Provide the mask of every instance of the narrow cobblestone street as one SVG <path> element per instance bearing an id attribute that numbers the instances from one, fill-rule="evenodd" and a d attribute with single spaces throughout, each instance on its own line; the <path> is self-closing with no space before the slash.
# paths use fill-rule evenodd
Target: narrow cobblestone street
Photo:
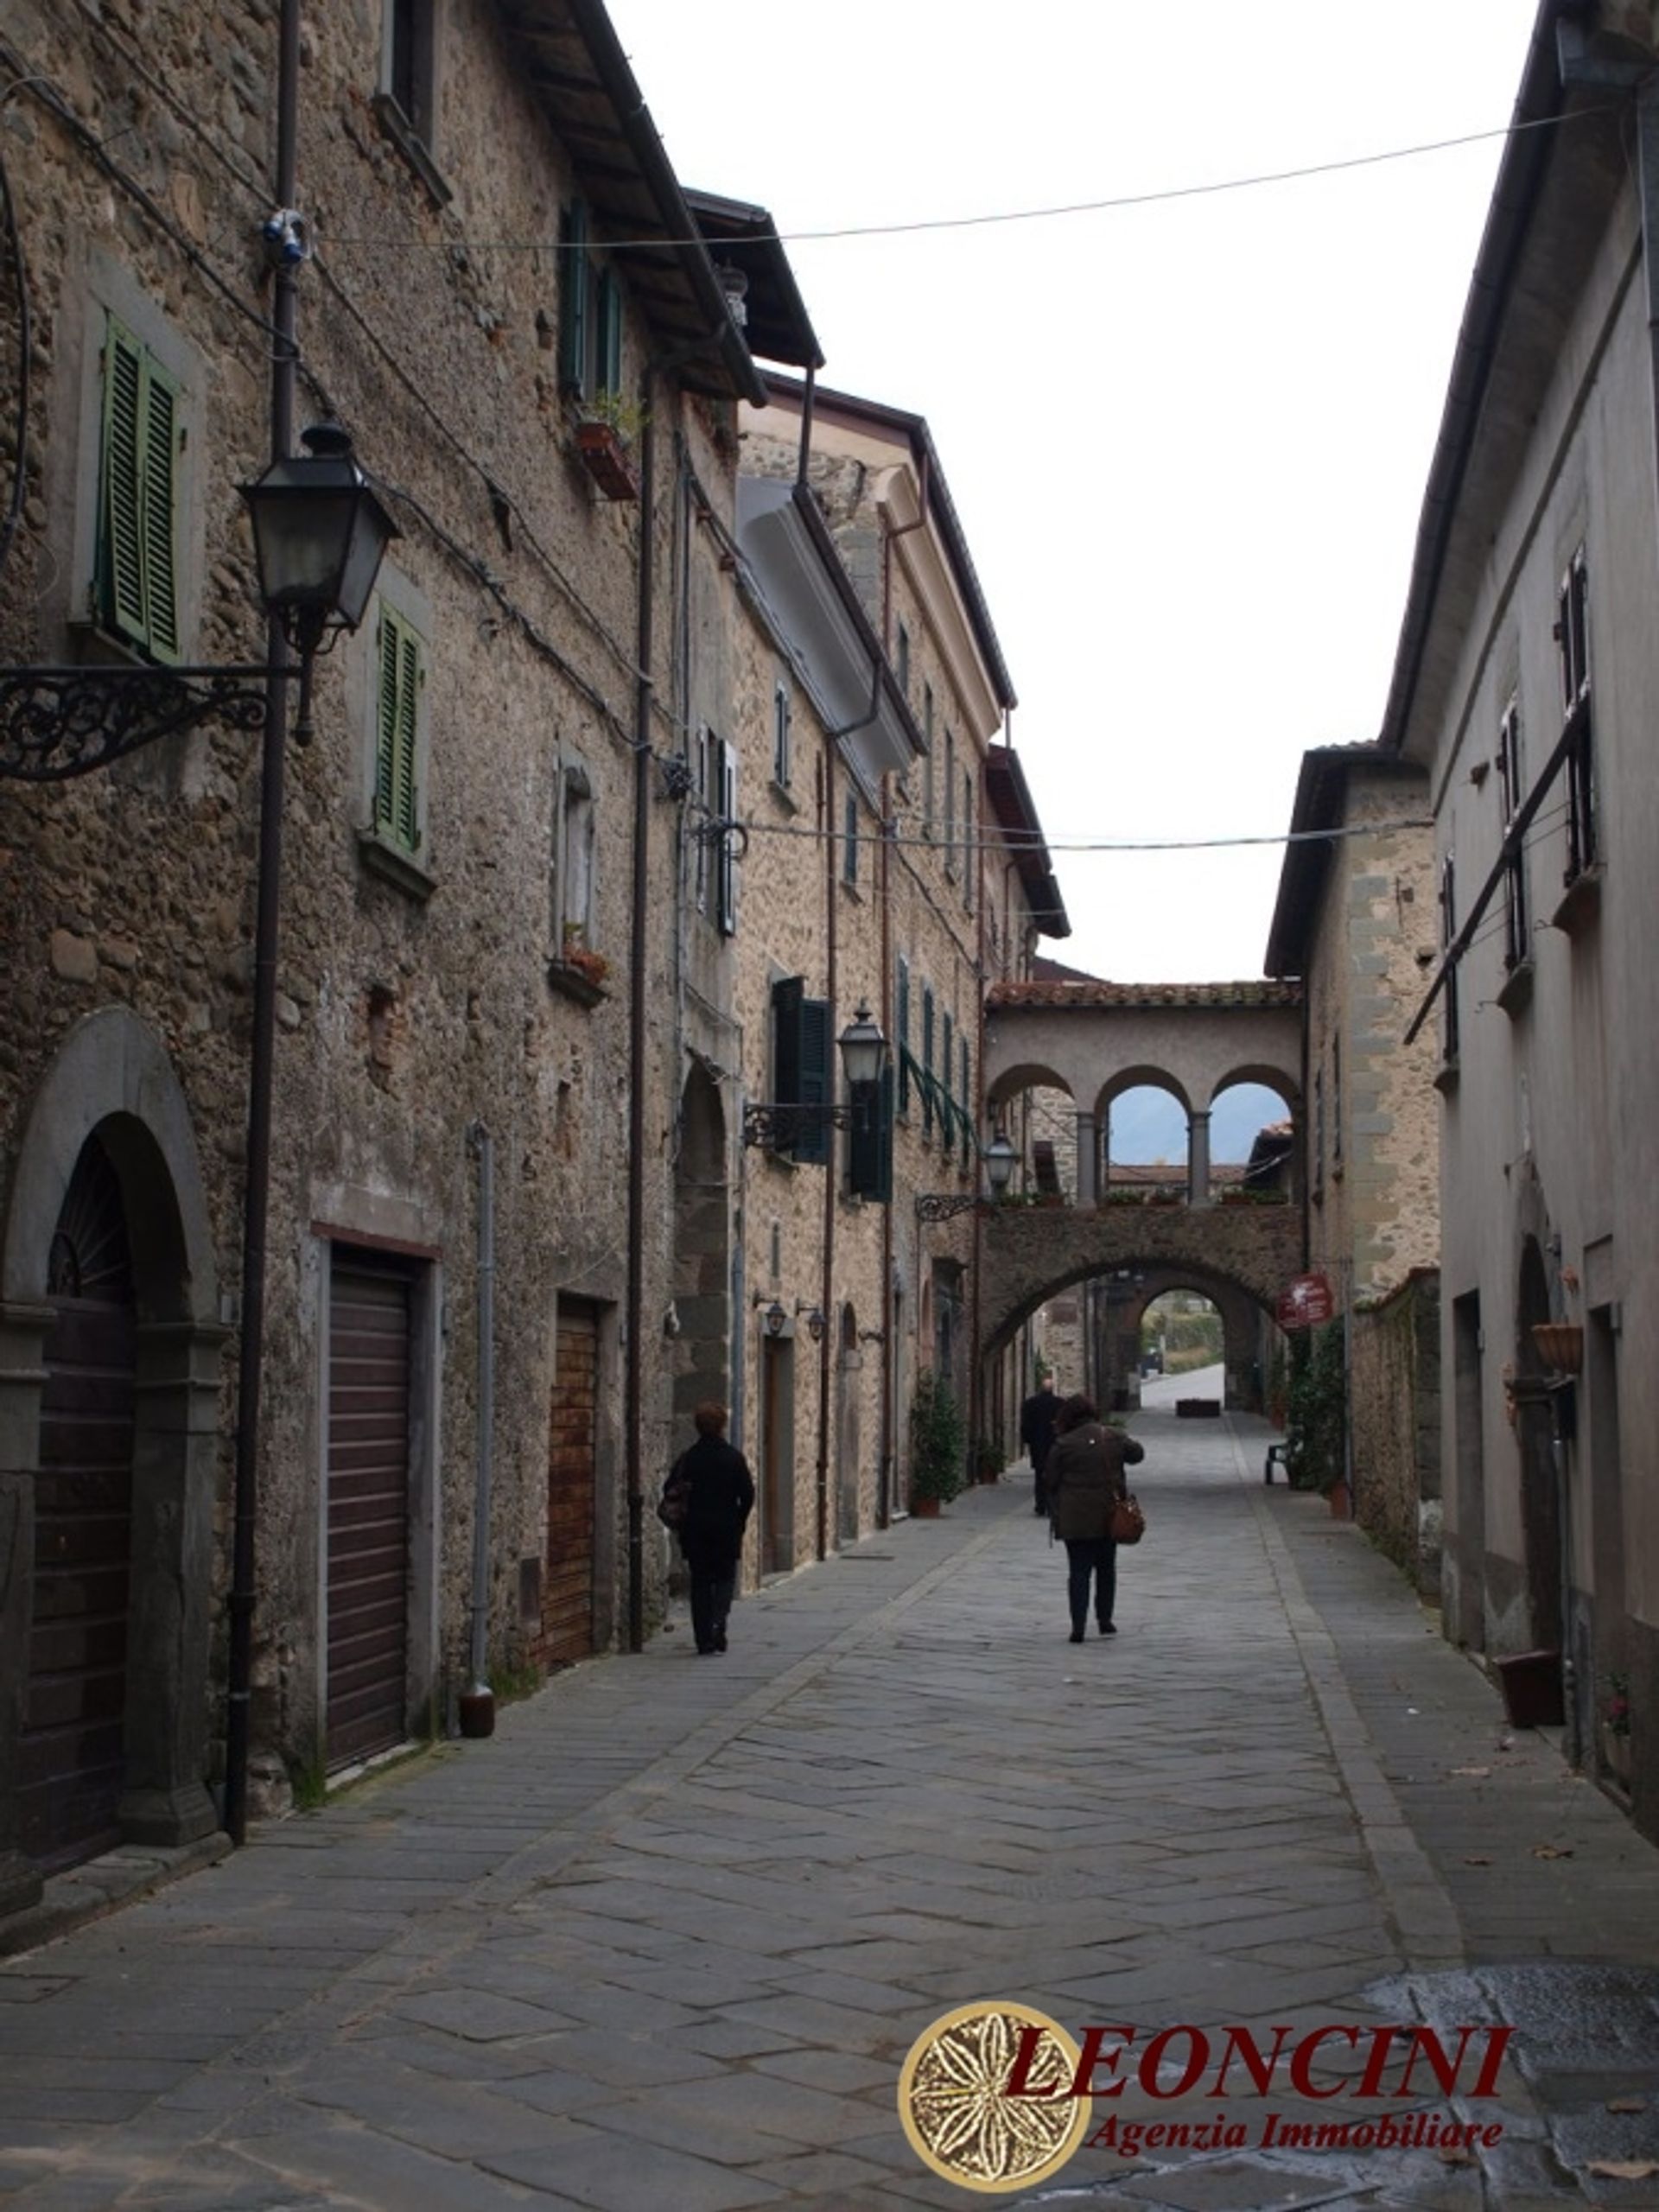
<path id="1" fill-rule="evenodd" d="M 1505 1730 L 1496 1699 L 1354 1529 L 1262 1477 L 1262 1424 L 1141 1415 L 1148 1541 L 1122 1561 L 1117 1637 L 1067 1643 L 1062 1567 L 1020 1475 L 966 1496 L 938 1522 L 910 1522 L 738 1606 L 728 1656 L 696 1662 L 683 1620 L 639 1656 L 593 1662 L 504 1713 L 493 1741 L 446 1747 L 261 1834 L 244 1853 L 0 1970 L 0 2198 L 36 2212 L 121 2206 L 220 2212 L 282 2207 L 705 2212 L 771 2203 L 887 2210 L 975 2201 L 925 2172 L 899 2129 L 894 2083 L 911 2041 L 943 2011 L 973 1998 L 1015 1997 L 1066 2023 L 1319 2024 L 1424 2017 L 1521 2022 L 1502 2092 L 1503 2143 L 1476 2166 L 1418 2152 L 1119 2158 L 1084 2147 L 1042 2199 L 1205 2212 L 1319 2204 L 1524 2209 L 1584 2201 L 1659 2205 L 1659 2185 L 1587 2174 L 1590 2161 L 1646 2162 L 1659 2095 L 1659 2037 L 1640 1968 L 1659 1965 L 1659 1859 L 1543 1739 Z M 1131 2087 L 1120 2117 L 1214 2116 L 1215 2107 L 1156 2104 Z"/>

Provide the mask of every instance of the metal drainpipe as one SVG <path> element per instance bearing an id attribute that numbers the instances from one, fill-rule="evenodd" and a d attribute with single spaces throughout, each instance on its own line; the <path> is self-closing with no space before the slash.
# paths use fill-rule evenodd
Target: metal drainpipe
<path id="1" fill-rule="evenodd" d="M 893 1141 L 890 1136 L 888 1188 L 883 1205 L 880 1302 L 881 1357 L 881 1477 L 878 1505 L 878 1524 L 884 1529 L 891 1525 L 893 1493 L 896 1472 L 896 1408 L 893 1402 L 894 1357 L 892 1282 L 893 1250 L 892 1153 Z M 891 779 L 884 773 L 881 787 L 881 836 L 880 850 L 880 944 L 882 1027 L 895 1057 L 900 1046 L 893 1031 L 896 1019 L 891 924 L 891 852 L 892 849 Z"/>
<path id="2" fill-rule="evenodd" d="M 828 1556 L 830 1400 L 832 1344 L 830 1318 L 834 1302 L 833 1258 L 837 1162 L 834 1122 L 826 1129 L 826 1154 L 821 1240 L 820 1301 L 823 1325 L 818 1344 L 820 1395 L 817 1462 L 817 1557 L 821 1562 Z M 821 830 L 826 857 L 826 988 L 830 1054 L 835 1052 L 838 973 L 837 884 L 834 758 L 831 745 L 826 742 L 820 755 L 818 785 Z M 826 1088 L 832 1098 L 837 1080 L 833 1058 L 826 1077 Z"/>
<path id="3" fill-rule="evenodd" d="M 638 1654 L 644 1646 L 644 1279 L 647 950 L 650 902 L 649 846 L 652 748 L 655 433 L 652 405 L 652 372 L 649 364 L 641 376 L 640 507 L 637 592 L 638 606 L 630 982 L 627 1235 L 624 1420 L 626 1485 L 629 1650 Z"/>
<path id="4" fill-rule="evenodd" d="M 262 747 L 251 1045 L 249 1087 L 233 1489 L 233 1525 L 227 1669 L 225 1826 L 235 1846 L 246 1840 L 253 1614 L 256 1598 L 261 1395 L 264 1352 L 265 1254 L 269 1207 L 288 685 L 283 677 L 291 658 L 279 621 L 271 617 L 267 632 L 268 683 Z M 270 407 L 271 461 L 287 459 L 293 445 L 297 342 L 297 270 L 279 264 L 274 272 L 271 319 L 274 334 Z M 296 199 L 301 0 L 282 0 L 279 19 L 275 203 L 292 207 Z"/>
<path id="5" fill-rule="evenodd" d="M 494 1406 L 494 1288 L 493 1139 L 482 1120 L 473 1122 L 467 1131 L 468 1145 L 478 1162 L 477 1434 L 469 1656 L 470 1687 L 459 1700 L 460 1730 L 464 1737 L 480 1738 L 493 1734 L 496 1703 L 487 1677 Z"/>
<path id="6" fill-rule="evenodd" d="M 976 823 L 963 852 L 964 877 L 970 868 L 977 876 L 975 902 L 976 1007 L 974 1074 L 982 1098 L 984 1092 L 985 1016 L 985 922 L 986 889 L 981 857 L 983 846 L 982 828 L 988 795 L 981 757 Z M 985 1430 L 984 1377 L 981 1343 L 982 1313 L 981 1286 L 983 1220 L 977 1206 L 972 1215 L 972 1281 L 970 1298 L 969 1449 L 970 1463 L 977 1473 L 980 1440 Z M 982 1117 L 971 1100 L 964 1101 L 974 1118 L 976 1154 L 970 1166 L 976 1193 L 980 1188 L 981 1174 L 979 1124 Z"/>

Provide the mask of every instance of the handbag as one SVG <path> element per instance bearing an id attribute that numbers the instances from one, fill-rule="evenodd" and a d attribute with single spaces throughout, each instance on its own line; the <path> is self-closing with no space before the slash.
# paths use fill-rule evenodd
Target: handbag
<path id="1" fill-rule="evenodd" d="M 677 1463 L 668 1477 L 656 1509 L 658 1519 L 671 1531 L 677 1533 L 683 1528 L 690 1503 L 691 1484 L 690 1474 L 683 1471 L 682 1461 Z"/>
<path id="2" fill-rule="evenodd" d="M 1124 1493 L 1116 1499 L 1112 1509 L 1109 1533 L 1112 1541 L 1120 1545 L 1134 1545 L 1142 1540 L 1146 1526 L 1145 1516 L 1134 1493 Z"/>

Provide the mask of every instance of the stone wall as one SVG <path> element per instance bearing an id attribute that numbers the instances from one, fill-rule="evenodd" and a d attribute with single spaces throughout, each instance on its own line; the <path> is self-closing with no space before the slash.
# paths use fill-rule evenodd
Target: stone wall
<path id="1" fill-rule="evenodd" d="M 1440 1467 L 1440 1374 L 1439 1277 L 1433 1271 L 1418 1271 L 1384 1301 L 1357 1311 L 1352 1322 L 1351 1397 L 1356 1516 L 1374 1541 L 1427 1598 L 1438 1599 L 1440 1577 L 1441 1516 Z"/>

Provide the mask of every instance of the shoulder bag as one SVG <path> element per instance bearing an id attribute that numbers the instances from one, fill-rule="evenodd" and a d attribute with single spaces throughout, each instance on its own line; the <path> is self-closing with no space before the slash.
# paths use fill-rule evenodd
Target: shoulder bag
<path id="1" fill-rule="evenodd" d="M 1113 1505 L 1109 1532 L 1112 1541 L 1120 1545 L 1135 1545 L 1142 1540 L 1146 1526 L 1145 1516 L 1134 1493 L 1125 1493 L 1118 1497 Z"/>

